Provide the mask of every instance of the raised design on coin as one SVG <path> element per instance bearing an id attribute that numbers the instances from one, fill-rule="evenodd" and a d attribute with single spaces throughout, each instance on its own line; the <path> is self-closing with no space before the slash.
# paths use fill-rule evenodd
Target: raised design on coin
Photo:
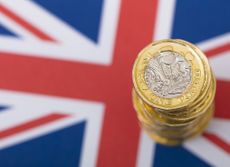
<path id="1" fill-rule="evenodd" d="M 144 74 L 145 81 L 149 89 L 155 94 L 161 97 L 166 98 L 171 98 L 175 97 L 180 96 L 191 83 L 192 74 L 191 70 L 191 66 L 184 57 L 179 54 L 175 52 L 169 51 L 164 51 L 166 52 L 162 52 L 150 59 L 148 64 L 145 69 Z"/>

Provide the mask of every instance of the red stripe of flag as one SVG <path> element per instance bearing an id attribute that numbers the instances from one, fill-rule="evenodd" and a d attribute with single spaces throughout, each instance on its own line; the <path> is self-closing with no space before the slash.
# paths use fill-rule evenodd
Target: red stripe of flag
<path id="1" fill-rule="evenodd" d="M 33 34 L 39 38 L 43 40 L 50 41 L 55 41 L 54 39 L 45 33 L 35 27 L 25 20 L 18 16 L 6 7 L 1 4 L 0 7 L 0 12 L 9 18 L 13 20 L 18 24 L 29 31 Z"/>
<path id="2" fill-rule="evenodd" d="M 55 113 L 36 119 L 32 120 L 27 122 L 8 129 L 6 129 L 2 131 L 0 131 L 0 139 L 3 139 L 25 131 L 30 130 L 34 128 L 36 128 L 42 125 L 43 125 L 59 120 L 64 118 L 70 115 L 63 114 L 59 114 Z"/>
<path id="3" fill-rule="evenodd" d="M 226 142 L 217 136 L 213 134 L 208 133 L 204 133 L 203 135 L 212 142 L 217 145 L 229 154 L 230 154 L 230 144 Z"/>
<path id="4" fill-rule="evenodd" d="M 121 3 L 120 16 L 118 25 L 116 42 L 115 46 L 112 66 L 107 69 L 107 77 L 93 80 L 89 80 L 90 77 L 87 76 L 87 83 L 91 83 L 97 82 L 97 89 L 101 88 L 97 96 L 103 95 L 106 96 L 106 109 L 99 152 L 99 156 L 97 166 L 100 167 L 131 167 L 136 166 L 138 148 L 140 132 L 133 107 L 131 97 L 132 83 L 131 74 L 133 63 L 139 51 L 145 46 L 151 42 L 154 30 L 157 10 L 158 2 L 157 0 L 149 0 L 145 1 L 133 0 L 122 0 Z M 103 84 L 100 84 L 101 80 Z"/>
<path id="5" fill-rule="evenodd" d="M 214 56 L 220 53 L 225 52 L 230 50 L 230 43 L 228 43 L 217 47 L 215 47 L 209 50 L 205 51 L 205 54 L 209 57 Z"/>

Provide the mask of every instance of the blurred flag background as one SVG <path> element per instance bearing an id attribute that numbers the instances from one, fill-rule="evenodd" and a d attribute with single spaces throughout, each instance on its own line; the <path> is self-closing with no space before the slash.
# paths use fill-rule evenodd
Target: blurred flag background
<path id="1" fill-rule="evenodd" d="M 141 1 L 137 0 L 0 0 L 0 7 L 0 146 L 0 167 L 74 167 L 78 166 L 87 167 L 120 167 L 181 166 L 230 166 L 230 72 L 230 0 L 145 0 Z M 152 41 L 167 38 L 181 38 L 196 44 L 205 52 L 209 59 L 217 78 L 216 112 L 215 117 L 204 134 L 179 146 L 171 148 L 154 143 L 140 129 L 132 106 L 131 95 L 132 84 L 131 77 L 132 65 L 139 51 L 146 45 Z"/>

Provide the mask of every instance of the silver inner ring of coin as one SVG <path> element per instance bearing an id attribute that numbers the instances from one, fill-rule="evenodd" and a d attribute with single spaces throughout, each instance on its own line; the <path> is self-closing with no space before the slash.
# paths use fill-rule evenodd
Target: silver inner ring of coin
<path id="1" fill-rule="evenodd" d="M 180 96 L 191 83 L 192 74 L 191 70 L 191 66 L 184 57 L 179 54 L 175 52 L 169 51 L 165 51 L 151 58 L 147 66 L 146 66 L 144 75 L 145 81 L 149 89 L 155 94 L 161 97 L 167 98 L 171 98 L 175 97 Z"/>

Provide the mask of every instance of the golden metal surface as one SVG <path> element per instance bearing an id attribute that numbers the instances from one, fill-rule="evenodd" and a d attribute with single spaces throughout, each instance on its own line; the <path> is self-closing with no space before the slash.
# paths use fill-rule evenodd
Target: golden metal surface
<path id="1" fill-rule="evenodd" d="M 133 81 L 135 89 L 144 101 L 149 105 L 168 110 L 173 109 L 182 108 L 186 106 L 192 102 L 198 97 L 201 90 L 204 84 L 205 76 L 204 72 L 204 67 L 201 60 L 199 56 L 188 44 L 181 41 L 169 40 L 163 40 L 158 42 L 151 44 L 141 51 L 137 58 L 133 68 Z M 188 89 L 180 96 L 175 98 L 163 98 L 156 95 L 149 89 L 145 81 L 144 76 L 144 72 L 147 65 L 150 59 L 160 53 L 164 52 L 169 51 L 178 53 L 186 59 L 190 63 L 192 70 L 192 82 Z"/>
<path id="2" fill-rule="evenodd" d="M 185 140 L 203 132 L 203 131 L 212 117 L 214 110 L 214 100 L 216 89 L 216 81 L 207 59 L 205 55 L 194 45 L 182 40 L 161 40 L 150 44 L 140 52 L 134 64 L 132 74 L 134 87 L 133 92 L 133 104 L 137 114 L 140 124 L 150 137 L 160 143 L 171 145 L 179 144 Z M 160 83 L 160 88 L 164 88 L 164 84 L 169 86 L 165 88 L 174 88 L 170 85 L 176 85 L 179 90 L 176 95 L 172 94 L 166 96 L 163 89 L 152 89 L 148 83 L 153 78 L 149 77 L 147 82 L 145 73 L 147 68 L 151 68 L 154 82 L 150 84 L 159 84 L 155 82 L 155 80 Z M 180 87 L 173 83 L 177 83 L 177 76 L 181 75 L 192 75 L 186 77 L 191 79 L 188 86 L 183 83 Z M 163 54 L 169 57 L 163 67 L 157 64 L 159 59 L 158 57 Z M 172 62 L 170 58 L 170 54 L 177 56 L 175 60 L 179 60 L 171 66 Z M 154 68 L 148 66 L 151 62 Z M 166 68 L 166 70 L 158 69 L 157 68 Z M 187 68 L 181 69 L 182 65 Z M 162 72 L 167 72 L 167 76 L 165 77 L 166 74 Z M 175 70 L 171 68 L 176 68 Z M 160 90 L 161 92 L 156 92 Z"/>

